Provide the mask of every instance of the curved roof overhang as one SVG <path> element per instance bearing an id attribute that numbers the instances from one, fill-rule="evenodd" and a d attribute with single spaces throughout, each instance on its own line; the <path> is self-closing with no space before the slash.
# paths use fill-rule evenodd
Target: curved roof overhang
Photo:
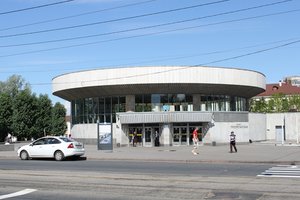
<path id="1" fill-rule="evenodd" d="M 187 94 L 229 95 L 249 98 L 265 91 L 265 76 L 261 73 L 249 70 L 213 67 L 142 67 L 136 68 L 123 68 L 105 69 L 76 72 L 59 76 L 53 79 L 53 94 L 69 101 L 81 98 L 85 98 L 103 96 L 107 96 L 143 94 L 178 94 L 182 93 Z"/>
<path id="2" fill-rule="evenodd" d="M 86 98 L 90 97 L 123 95 L 146 94 L 199 94 L 222 95 L 238 96 L 243 97 L 250 98 L 264 91 L 264 89 L 255 87 L 236 85 L 228 85 L 206 84 L 147 84 L 145 85 L 134 85 L 102 86 L 84 87 L 80 88 L 68 89 L 54 92 L 53 94 L 69 101 L 80 98 Z"/>

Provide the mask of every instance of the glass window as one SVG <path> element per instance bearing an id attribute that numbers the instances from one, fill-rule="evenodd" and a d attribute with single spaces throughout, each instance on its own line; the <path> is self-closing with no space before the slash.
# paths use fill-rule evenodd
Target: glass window
<path id="1" fill-rule="evenodd" d="M 33 145 L 42 145 L 46 144 L 46 142 L 45 138 L 41 139 L 40 139 L 34 142 Z"/>
<path id="2" fill-rule="evenodd" d="M 126 112 L 126 100 L 125 96 L 121 96 L 120 98 L 119 96 L 119 112 Z"/>
<path id="3" fill-rule="evenodd" d="M 159 112 L 160 110 L 160 95 L 158 94 L 152 94 L 151 97 L 151 108 L 153 109 L 150 109 L 154 112 Z"/>
<path id="4" fill-rule="evenodd" d="M 99 100 L 99 112 L 100 114 L 104 114 L 105 113 L 104 106 L 104 98 L 100 97 Z"/>
<path id="5" fill-rule="evenodd" d="M 111 123 L 112 119 L 111 121 L 111 115 L 110 114 L 106 114 L 105 117 L 105 122 L 107 123 Z"/>
<path id="6" fill-rule="evenodd" d="M 47 143 L 50 144 L 60 144 L 61 143 L 58 139 L 54 138 L 48 138 L 48 139 Z"/>
<path id="7" fill-rule="evenodd" d="M 99 115 L 99 123 L 104 123 L 105 122 L 104 117 L 104 115 Z"/>
<path id="8" fill-rule="evenodd" d="M 144 111 L 143 107 L 144 109 L 143 95 L 136 95 L 135 98 L 135 112 L 142 112 Z"/>
<path id="9" fill-rule="evenodd" d="M 144 112 L 151 112 L 152 111 L 151 96 L 152 95 L 144 95 Z"/>
<path id="10" fill-rule="evenodd" d="M 76 140 L 71 139 L 73 138 L 63 137 L 58 138 L 62 140 L 65 142 L 74 142 Z"/>
<path id="11" fill-rule="evenodd" d="M 105 113 L 111 113 L 112 110 L 111 105 L 111 97 L 106 97 L 105 100 Z"/>
<path id="12" fill-rule="evenodd" d="M 112 113 L 120 112 L 119 111 L 119 98 L 117 97 L 112 97 Z"/>

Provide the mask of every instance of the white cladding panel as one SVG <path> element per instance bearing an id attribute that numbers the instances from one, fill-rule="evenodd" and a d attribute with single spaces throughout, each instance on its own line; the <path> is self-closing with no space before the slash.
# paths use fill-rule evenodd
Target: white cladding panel
<path id="1" fill-rule="evenodd" d="M 199 67 L 179 66 L 165 66 L 161 67 L 155 66 L 157 67 L 136 67 L 124 68 L 102 69 L 77 72 L 66 74 L 53 78 L 53 92 L 69 89 L 87 87 L 100 86 L 121 85 L 144 84 L 153 84 L 176 83 L 222 84 L 252 86 L 254 87 L 265 88 L 265 76 L 258 72 L 249 70 L 215 67 L 205 67 L 197 66 Z"/>

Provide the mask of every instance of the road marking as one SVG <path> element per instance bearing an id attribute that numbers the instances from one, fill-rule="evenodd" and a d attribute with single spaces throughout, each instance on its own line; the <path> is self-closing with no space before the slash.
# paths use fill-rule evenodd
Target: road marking
<path id="1" fill-rule="evenodd" d="M 9 194 L 3 195 L 0 196 L 0 200 L 10 198 L 24 195 L 37 191 L 36 189 L 24 189 L 24 190 L 17 192 Z"/>
<path id="2" fill-rule="evenodd" d="M 277 165 L 276 167 L 272 167 L 268 169 L 261 173 L 262 174 L 256 175 L 259 177 L 272 177 L 289 178 L 300 178 L 300 166 L 294 165 Z"/>

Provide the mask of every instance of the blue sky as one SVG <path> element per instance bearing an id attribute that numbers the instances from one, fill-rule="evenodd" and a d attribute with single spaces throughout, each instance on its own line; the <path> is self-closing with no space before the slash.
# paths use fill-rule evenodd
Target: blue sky
<path id="1" fill-rule="evenodd" d="M 300 0 L 226 0 L 132 0 L 77 0 L 36 9 L 8 13 L 6 12 L 64 1 L 62 0 L 1 0 L 0 7 L 0 81 L 4 81 L 13 74 L 21 75 L 25 80 L 31 84 L 33 92 L 37 94 L 47 94 L 54 102 L 63 100 L 52 95 L 51 82 L 53 77 L 66 73 L 75 71 L 110 67 L 172 65 L 200 65 L 229 67 L 247 69 L 258 71 L 266 75 L 267 83 L 274 83 L 287 76 L 300 75 L 300 28 L 299 24 L 300 14 Z M 75 28 L 67 28 L 74 26 L 82 26 Z M 53 40 L 63 40 L 57 43 Z"/>

